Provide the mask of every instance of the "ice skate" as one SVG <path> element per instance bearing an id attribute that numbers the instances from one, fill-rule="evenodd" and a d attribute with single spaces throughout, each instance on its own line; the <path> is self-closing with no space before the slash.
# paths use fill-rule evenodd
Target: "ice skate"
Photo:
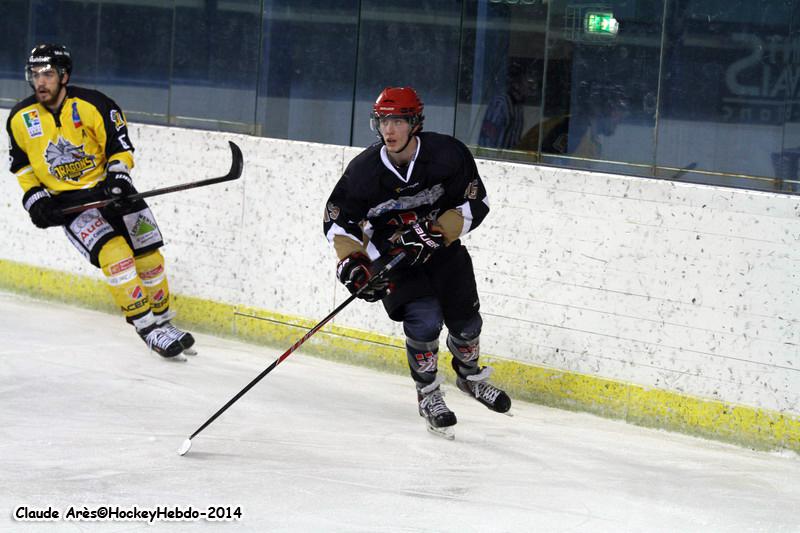
<path id="1" fill-rule="evenodd" d="M 172 324 L 171 320 L 175 315 L 173 311 L 169 311 L 157 318 L 156 322 L 166 335 L 179 342 L 183 349 L 183 354 L 192 356 L 197 355 L 197 351 L 193 347 L 195 343 L 195 340 L 191 333 L 183 331 Z"/>
<path id="2" fill-rule="evenodd" d="M 171 336 L 161 327 L 153 323 L 152 325 L 141 330 L 137 330 L 137 332 L 151 350 L 154 351 L 166 359 L 177 361 L 187 361 L 182 353 L 184 349 L 180 342 Z"/>
<path id="3" fill-rule="evenodd" d="M 488 379 L 492 371 L 492 367 L 484 367 L 476 374 L 465 377 L 458 376 L 456 382 L 458 388 L 463 392 L 471 396 L 488 408 L 499 413 L 507 413 L 511 406 L 511 401 L 508 395 L 502 390 L 489 383 Z"/>
<path id="4" fill-rule="evenodd" d="M 419 414 L 425 419 L 428 431 L 438 436 L 452 441 L 455 437 L 453 427 L 457 422 L 456 415 L 446 405 L 443 398 L 444 394 L 440 387 L 442 379 L 438 379 L 422 388 L 418 388 Z"/>

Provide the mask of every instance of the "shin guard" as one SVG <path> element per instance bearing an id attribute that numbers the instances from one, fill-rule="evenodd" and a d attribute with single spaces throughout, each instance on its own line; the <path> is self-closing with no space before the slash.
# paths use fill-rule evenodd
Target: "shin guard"
<path id="1" fill-rule="evenodd" d="M 407 337 L 406 344 L 408 362 L 412 379 L 417 383 L 418 388 L 423 387 L 434 382 L 437 373 L 439 344 L 438 339 L 427 342 L 415 340 Z"/>
<path id="2" fill-rule="evenodd" d="M 480 337 L 478 336 L 472 339 L 466 339 L 448 333 L 447 342 L 448 348 L 454 356 L 452 360 L 452 365 L 458 376 L 462 378 L 472 375 L 477 374 L 479 370 L 478 362 L 480 353 Z"/>
<path id="3" fill-rule="evenodd" d="M 151 309 L 157 317 L 163 315 L 169 310 L 170 297 L 169 288 L 164 266 L 164 259 L 162 255 L 157 249 L 144 255 L 135 258 L 135 266 L 144 288 L 148 295 Z"/>
<path id="4" fill-rule="evenodd" d="M 128 322 L 132 323 L 150 312 L 150 306 L 148 296 L 142 287 L 142 283 L 138 275 L 132 251 L 122 236 L 117 236 L 108 241 L 101 249 L 98 256 L 100 266 L 105 275 L 114 302 L 121 308 Z"/>

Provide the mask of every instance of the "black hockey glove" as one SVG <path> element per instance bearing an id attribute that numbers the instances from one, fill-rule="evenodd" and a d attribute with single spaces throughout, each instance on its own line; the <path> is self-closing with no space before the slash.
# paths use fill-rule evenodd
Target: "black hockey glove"
<path id="1" fill-rule="evenodd" d="M 356 294 L 361 288 L 366 286 L 366 288 L 358 294 L 358 298 L 364 299 L 369 302 L 375 302 L 384 298 L 390 291 L 390 283 L 384 279 L 374 279 L 370 270 L 371 261 L 367 256 L 359 252 L 355 252 L 340 261 L 337 266 L 337 277 L 352 294 Z"/>
<path id="2" fill-rule="evenodd" d="M 66 218 L 62 213 L 56 202 L 50 195 L 47 190 L 37 187 L 28 191 L 23 198 L 23 205 L 27 210 L 34 225 L 42 229 L 55 226 L 61 226 L 66 222 Z"/>
<path id="3" fill-rule="evenodd" d="M 406 252 L 406 259 L 405 264 L 409 266 L 419 265 L 425 263 L 433 254 L 444 246 L 444 240 L 443 235 L 439 232 L 432 230 L 430 222 L 425 222 L 421 223 L 416 223 L 408 227 L 395 241 L 396 246 L 394 253 L 401 251 Z"/>
<path id="4" fill-rule="evenodd" d="M 127 166 L 123 162 L 114 161 L 107 169 L 105 182 L 103 184 L 103 191 L 107 198 L 116 200 L 121 199 L 137 192 L 133 185 Z"/>

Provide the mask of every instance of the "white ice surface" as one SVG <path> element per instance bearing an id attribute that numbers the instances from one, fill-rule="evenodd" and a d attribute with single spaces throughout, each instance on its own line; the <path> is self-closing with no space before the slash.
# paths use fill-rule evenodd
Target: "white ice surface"
<path id="1" fill-rule="evenodd" d="M 198 334 L 199 355 L 182 364 L 166 362 L 149 352 L 120 317 L 0 293 L 0 531 L 222 531 L 473 532 L 800 531 L 800 458 L 792 452 L 767 453 L 519 402 L 513 406 L 514 418 L 495 414 L 448 386 L 447 400 L 460 419 L 452 443 L 428 434 L 417 411 L 411 379 L 294 354 L 192 441 L 192 450 L 183 458 L 176 453 L 183 440 L 288 347 L 265 348 Z M 242 520 L 235 523 L 54 522 L 34 523 L 13 521 L 13 509 L 22 506 L 38 509 L 95 508 L 102 505 L 148 508 L 159 506 L 241 506 Z"/>

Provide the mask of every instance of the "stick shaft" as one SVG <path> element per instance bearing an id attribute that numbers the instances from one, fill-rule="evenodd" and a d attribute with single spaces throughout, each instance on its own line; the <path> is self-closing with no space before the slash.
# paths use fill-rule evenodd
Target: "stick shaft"
<path id="1" fill-rule="evenodd" d="M 358 297 L 360 293 L 366 289 L 370 284 L 367 284 L 354 294 L 349 297 L 312 328 L 279 357 L 234 396 L 192 434 L 188 439 L 191 440 L 217 419 L 223 413 L 276 367 L 287 358 L 342 310 Z M 396 256 L 380 270 L 377 274 L 373 276 L 372 281 L 380 279 L 401 262 L 405 258 L 405 253 L 401 253 Z"/>
<path id="2" fill-rule="evenodd" d="M 138 192 L 120 199 L 113 199 L 109 198 L 69 207 L 62 209 L 62 214 L 67 215 L 83 211 L 94 208 L 102 208 L 116 201 L 132 202 L 142 199 L 165 194 L 182 191 L 237 179 L 241 176 L 243 165 L 243 157 L 240 149 L 234 142 L 228 141 L 232 152 L 232 162 L 230 170 L 226 175 L 217 177 L 209 178 L 193 182 L 164 187 L 143 192 Z"/>

